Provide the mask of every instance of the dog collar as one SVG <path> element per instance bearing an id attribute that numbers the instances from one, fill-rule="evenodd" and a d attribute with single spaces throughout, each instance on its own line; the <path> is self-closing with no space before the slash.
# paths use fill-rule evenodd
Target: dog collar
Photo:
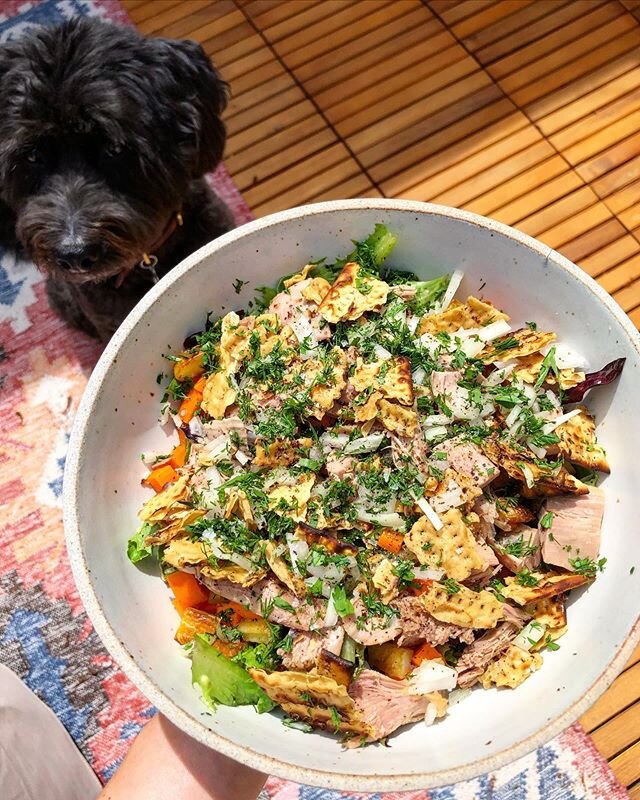
<path id="1" fill-rule="evenodd" d="M 158 260 L 154 252 L 163 246 L 175 232 L 177 228 L 183 226 L 183 217 L 181 211 L 177 211 L 171 215 L 161 235 L 151 246 L 148 252 L 143 252 L 140 261 L 122 270 L 118 275 L 115 282 L 115 287 L 120 288 L 128 275 L 138 266 L 149 271 L 155 284 L 159 279 L 155 270 Z"/>

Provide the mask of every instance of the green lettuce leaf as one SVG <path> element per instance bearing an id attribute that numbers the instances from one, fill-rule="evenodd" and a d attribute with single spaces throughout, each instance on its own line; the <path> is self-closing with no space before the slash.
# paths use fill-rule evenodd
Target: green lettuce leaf
<path id="1" fill-rule="evenodd" d="M 192 682 L 200 688 L 205 704 L 212 708 L 219 704 L 231 706 L 253 705 L 259 713 L 267 712 L 274 708 L 275 704 L 242 667 L 224 656 L 208 642 L 204 636 L 198 634 L 195 638 L 192 656 Z"/>
<path id="2" fill-rule="evenodd" d="M 128 541 L 127 546 L 127 555 L 130 561 L 134 564 L 152 555 L 153 546 L 145 547 L 144 540 L 154 532 L 157 526 L 145 522 Z"/>

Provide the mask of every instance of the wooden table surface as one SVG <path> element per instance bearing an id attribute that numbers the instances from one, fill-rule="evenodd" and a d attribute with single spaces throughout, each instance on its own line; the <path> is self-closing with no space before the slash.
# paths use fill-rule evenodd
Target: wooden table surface
<path id="1" fill-rule="evenodd" d="M 400 197 L 437 202 L 468 209 L 508 223 L 554 247 L 594 276 L 640 326 L 640 0 L 214 0 L 123 0 L 131 18 L 144 34 L 200 41 L 233 88 L 226 118 L 229 136 L 225 164 L 256 216 L 312 201 L 350 197 Z M 640 800 L 640 647 L 623 673 L 581 721 L 634 800 Z"/>

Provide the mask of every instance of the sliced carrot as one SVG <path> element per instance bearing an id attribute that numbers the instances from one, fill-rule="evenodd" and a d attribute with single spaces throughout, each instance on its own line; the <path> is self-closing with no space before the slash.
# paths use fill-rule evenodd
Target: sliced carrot
<path id="1" fill-rule="evenodd" d="M 186 435 L 182 430 L 178 430 L 179 443 L 172 452 L 169 458 L 169 464 L 175 468 L 183 467 L 187 459 L 188 445 Z"/>
<path id="2" fill-rule="evenodd" d="M 224 601 L 218 605 L 218 613 L 225 610 L 230 609 L 241 619 L 252 620 L 260 619 L 261 617 L 240 604 L 233 601 Z"/>
<path id="3" fill-rule="evenodd" d="M 395 554 L 399 554 L 403 546 L 404 540 L 403 534 L 393 530 L 385 529 L 380 535 L 377 541 L 379 547 Z"/>
<path id="4" fill-rule="evenodd" d="M 175 638 L 178 643 L 183 645 L 193 640 L 196 634 L 201 633 L 215 634 L 219 621 L 217 617 L 201 609 L 187 607 L 181 616 L 180 624 L 175 634 Z"/>
<path id="5" fill-rule="evenodd" d="M 416 578 L 412 581 L 412 585 L 409 590 L 415 595 L 419 595 L 425 593 L 429 588 L 432 585 L 433 581 L 429 579 L 425 580 Z"/>
<path id="6" fill-rule="evenodd" d="M 173 466 L 169 463 L 165 463 L 152 470 L 147 477 L 142 480 L 142 485 L 152 488 L 157 493 L 161 491 L 167 484 L 178 480 L 178 475 Z"/>
<path id="7" fill-rule="evenodd" d="M 422 662 L 426 660 L 441 659 L 442 657 L 441 653 L 429 643 L 425 642 L 414 651 L 411 661 L 414 665 L 419 666 Z"/>
<path id="8" fill-rule="evenodd" d="M 197 608 L 207 603 L 209 599 L 209 592 L 206 588 L 202 586 L 192 574 L 178 571 L 168 574 L 166 579 L 174 595 L 173 605 L 182 617 L 187 608 Z"/>
<path id="9" fill-rule="evenodd" d="M 203 376 L 204 377 L 199 378 L 194 385 L 193 389 L 202 394 L 207 382 L 207 377 Z"/>
<path id="10" fill-rule="evenodd" d="M 182 401 L 178 411 L 178 415 L 183 422 L 187 423 L 191 420 L 198 409 L 202 400 L 203 395 L 194 386 Z"/>
<path id="11" fill-rule="evenodd" d="M 174 377 L 181 382 L 188 380 L 194 380 L 200 377 L 204 371 L 204 353 L 200 351 L 193 355 L 183 354 L 184 357 L 174 363 Z"/>

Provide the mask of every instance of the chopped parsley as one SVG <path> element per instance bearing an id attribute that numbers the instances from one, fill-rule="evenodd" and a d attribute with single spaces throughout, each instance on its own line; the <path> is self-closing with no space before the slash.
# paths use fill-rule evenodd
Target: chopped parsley
<path id="1" fill-rule="evenodd" d="M 447 578 L 441 582 L 441 584 L 449 596 L 450 595 L 460 592 L 461 586 L 452 578 Z"/>
<path id="2" fill-rule="evenodd" d="M 544 529 L 548 529 L 552 527 L 554 517 L 554 513 L 550 511 L 547 511 L 540 520 L 540 527 Z"/>
<path id="3" fill-rule="evenodd" d="M 515 577 L 518 584 L 524 587 L 533 587 L 538 585 L 539 581 L 537 577 L 528 569 L 525 568 L 516 573 Z"/>
<path id="4" fill-rule="evenodd" d="M 572 570 L 579 574 L 589 578 L 594 578 L 597 572 L 603 572 L 607 559 L 603 557 L 596 561 L 587 557 L 578 557 L 568 560 Z"/>

